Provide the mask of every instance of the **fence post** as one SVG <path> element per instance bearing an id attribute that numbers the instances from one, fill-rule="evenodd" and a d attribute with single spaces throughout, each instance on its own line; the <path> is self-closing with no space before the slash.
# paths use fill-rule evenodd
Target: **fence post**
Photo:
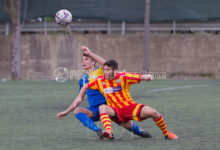
<path id="1" fill-rule="evenodd" d="M 173 20 L 173 32 L 174 36 L 176 33 L 176 22 L 177 21 Z"/>
<path id="2" fill-rule="evenodd" d="M 144 39 L 145 43 L 144 58 L 144 70 L 145 68 L 146 72 L 149 72 L 150 70 L 150 0 L 145 0 L 145 22 L 144 26 L 145 34 L 145 41 Z"/>
<path id="3" fill-rule="evenodd" d="M 7 21 L 5 28 L 5 36 L 8 36 L 10 31 L 10 25 Z"/>
<path id="4" fill-rule="evenodd" d="M 123 21 L 122 24 L 121 34 L 124 35 L 125 35 L 125 31 L 126 25 L 125 21 Z"/>
<path id="5" fill-rule="evenodd" d="M 47 32 L 47 21 L 45 16 L 44 18 L 44 33 L 46 36 Z"/>
<path id="6" fill-rule="evenodd" d="M 111 21 L 109 19 L 107 27 L 107 33 L 110 34 L 111 34 Z"/>

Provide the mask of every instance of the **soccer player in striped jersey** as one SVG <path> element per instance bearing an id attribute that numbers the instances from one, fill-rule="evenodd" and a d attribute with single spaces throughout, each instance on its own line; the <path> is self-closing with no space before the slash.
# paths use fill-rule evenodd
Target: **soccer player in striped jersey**
<path id="1" fill-rule="evenodd" d="M 105 97 L 108 105 L 103 105 L 99 106 L 100 114 L 100 118 L 106 130 L 103 134 L 104 137 L 111 139 L 113 138 L 113 134 L 111 124 L 111 119 L 120 124 L 128 126 L 131 125 L 131 120 L 143 121 L 148 118 L 152 118 L 157 126 L 159 127 L 163 134 L 166 139 L 176 139 L 179 137 L 173 133 L 169 130 L 168 130 L 165 122 L 161 114 L 154 109 L 144 104 L 135 103 L 130 95 L 129 89 L 132 84 L 138 84 L 141 80 L 150 81 L 153 79 L 152 75 L 148 75 L 134 74 L 126 72 L 122 73 L 118 72 L 118 63 L 114 60 L 109 60 L 104 63 L 103 67 L 104 75 L 91 81 L 86 85 L 82 89 L 79 95 L 85 92 L 87 88 L 95 90 L 99 90 Z"/>
<path id="2" fill-rule="evenodd" d="M 101 129 L 93 122 L 95 122 L 100 120 L 99 107 L 100 105 L 105 104 L 106 104 L 106 100 L 105 98 L 98 90 L 88 89 L 86 92 L 87 97 L 89 105 L 89 107 L 78 107 L 81 103 L 83 99 L 85 92 L 82 96 L 82 98 L 77 97 L 73 102 L 66 110 L 59 113 L 55 116 L 59 119 L 61 119 L 72 111 L 75 116 L 83 125 L 92 130 L 98 133 L 97 134 L 101 139 L 103 134 Z M 85 70 L 87 74 L 83 75 L 79 81 L 80 89 L 86 84 L 97 77 L 103 75 L 104 73 L 102 69 L 102 65 L 104 64 L 105 60 L 101 57 L 93 53 L 88 47 L 82 46 L 81 47 L 83 54 L 83 67 Z M 144 131 L 140 130 L 138 126 L 133 122 L 132 125 L 128 126 L 123 126 L 127 129 L 137 135 L 141 136 L 142 137 L 149 138 L 152 136 L 146 131 Z M 98 62 L 101 66 L 95 68 L 95 63 Z"/>

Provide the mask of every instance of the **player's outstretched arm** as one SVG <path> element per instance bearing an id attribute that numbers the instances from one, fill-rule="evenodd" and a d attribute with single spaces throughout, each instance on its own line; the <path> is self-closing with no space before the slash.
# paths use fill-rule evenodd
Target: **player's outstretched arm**
<path id="1" fill-rule="evenodd" d="M 92 52 L 88 47 L 84 46 L 80 46 L 81 49 L 83 53 L 91 57 L 101 65 L 105 65 L 104 64 L 106 60 L 100 56 Z"/>
<path id="2" fill-rule="evenodd" d="M 81 89 L 78 95 L 80 97 L 83 99 L 85 95 L 88 88 L 87 84 L 85 84 Z"/>
<path id="3" fill-rule="evenodd" d="M 60 112 L 56 115 L 57 119 L 61 119 L 66 116 L 78 106 L 81 104 L 82 100 L 78 95 L 74 100 L 72 104 L 64 111 Z"/>
<path id="4" fill-rule="evenodd" d="M 66 116 L 78 106 L 80 105 L 83 100 L 85 94 L 87 89 L 87 85 L 86 85 L 82 87 L 79 94 L 74 100 L 72 104 L 64 111 L 60 112 L 56 115 L 57 119 L 61 119 Z"/>
<path id="5" fill-rule="evenodd" d="M 149 74 L 147 75 L 141 75 L 140 79 L 142 80 L 151 81 L 153 80 L 153 76 Z"/>

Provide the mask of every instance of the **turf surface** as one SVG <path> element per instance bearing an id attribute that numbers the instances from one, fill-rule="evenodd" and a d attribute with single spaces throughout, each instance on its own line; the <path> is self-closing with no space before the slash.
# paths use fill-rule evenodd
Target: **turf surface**
<path id="1" fill-rule="evenodd" d="M 113 123 L 113 128 L 116 138 L 114 141 L 104 140 L 99 140 L 94 132 L 87 129 L 71 114 L 70 114 L 62 120 L 57 120 L 55 116 L 58 112 L 63 110 L 70 104 L 78 92 L 78 83 L 75 81 L 70 81 L 63 83 L 52 81 L 9 81 L 0 83 L 0 150 L 72 150 L 91 149 L 120 150 L 124 149 L 129 150 L 141 150 L 145 149 L 150 150 L 201 150 L 220 150 L 220 80 L 156 80 L 148 83 L 144 82 L 138 85 L 131 86 L 131 94 L 134 98 L 136 102 L 147 104 L 162 113 L 168 127 L 179 136 L 179 140 L 165 140 L 161 132 L 151 119 L 138 124 L 141 128 L 146 129 L 153 135 L 153 139 L 145 139 L 134 135 Z M 81 106 L 88 106 L 85 100 Z M 97 122 L 98 126 L 103 127 L 101 123 Z"/>

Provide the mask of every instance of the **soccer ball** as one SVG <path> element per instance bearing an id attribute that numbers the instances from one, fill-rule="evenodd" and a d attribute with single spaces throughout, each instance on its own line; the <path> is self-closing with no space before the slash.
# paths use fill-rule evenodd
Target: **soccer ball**
<path id="1" fill-rule="evenodd" d="M 68 10 L 64 9 L 60 10 L 56 13 L 55 19 L 58 24 L 63 26 L 67 26 L 72 20 L 72 15 Z"/>

